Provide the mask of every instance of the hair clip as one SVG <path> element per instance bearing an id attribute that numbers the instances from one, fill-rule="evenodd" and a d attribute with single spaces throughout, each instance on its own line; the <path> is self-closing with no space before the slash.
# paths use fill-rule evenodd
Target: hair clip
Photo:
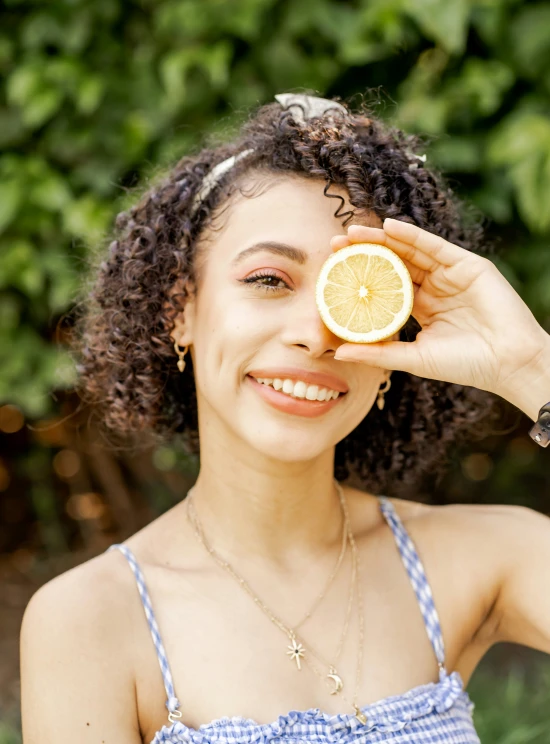
<path id="1" fill-rule="evenodd" d="M 219 181 L 223 175 L 233 167 L 239 161 L 255 151 L 252 149 L 247 149 L 226 159 L 215 166 L 212 169 L 204 178 L 200 189 L 194 197 L 191 207 L 191 214 L 195 212 L 200 203 L 204 201 L 213 188 Z"/>
<path id="2" fill-rule="evenodd" d="M 306 119 L 323 115 L 327 111 L 333 110 L 338 111 L 343 114 L 347 114 L 347 109 L 341 104 L 333 100 L 302 94 L 285 93 L 275 95 L 275 99 L 286 109 L 290 110 L 295 120 L 301 123 L 305 123 Z"/>

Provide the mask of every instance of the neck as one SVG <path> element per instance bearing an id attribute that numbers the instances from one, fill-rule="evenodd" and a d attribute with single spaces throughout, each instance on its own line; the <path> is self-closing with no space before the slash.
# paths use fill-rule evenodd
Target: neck
<path id="1" fill-rule="evenodd" d="M 225 555 L 250 556 L 285 567 L 294 563 L 297 559 L 325 554 L 327 549 L 339 543 L 342 529 L 342 511 L 333 476 L 334 448 L 312 461 L 284 462 L 263 455 L 244 445 L 227 450 L 227 439 L 222 440 L 219 447 L 203 438 L 201 442 L 201 470 L 191 497 L 208 541 L 217 550 Z"/>

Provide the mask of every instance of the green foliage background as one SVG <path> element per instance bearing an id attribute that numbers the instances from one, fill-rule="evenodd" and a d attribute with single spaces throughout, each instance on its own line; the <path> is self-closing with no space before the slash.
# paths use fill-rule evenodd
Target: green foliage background
<path id="1" fill-rule="evenodd" d="M 0 34 L 0 402 L 16 404 L 30 421 L 57 415 L 56 393 L 74 385 L 74 369 L 56 334 L 57 322 L 72 308 L 92 250 L 102 243 L 128 188 L 197 145 L 206 132 L 227 132 L 245 116 L 247 108 L 272 99 L 277 92 L 307 88 L 325 95 L 350 96 L 368 91 L 374 112 L 427 137 L 427 158 L 448 175 L 454 188 L 487 216 L 488 237 L 500 248 L 493 259 L 548 331 L 550 324 L 550 3 L 512 0 L 82 0 L 4 0 Z M 490 464 L 485 477 L 473 482 L 458 460 L 450 494 L 454 499 L 532 502 L 537 489 L 550 493 L 550 481 L 539 452 L 515 438 L 510 445 L 489 442 Z M 34 514 L 44 524 L 55 523 L 59 509 L 50 467 L 55 450 L 29 440 L 4 456 L 9 468 L 30 478 Z M 156 460 L 175 464 L 173 456 L 163 450 Z M 62 550 L 63 540 L 50 540 L 50 545 Z M 3 436 L 7 449 L 13 440 Z"/>

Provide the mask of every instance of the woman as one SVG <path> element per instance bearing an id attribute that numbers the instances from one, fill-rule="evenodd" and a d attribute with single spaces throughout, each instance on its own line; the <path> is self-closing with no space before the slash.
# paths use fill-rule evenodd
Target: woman
<path id="1" fill-rule="evenodd" d="M 233 141 L 184 159 L 116 224 L 120 233 L 101 269 L 84 324 L 83 385 L 113 430 L 170 437 L 181 433 L 190 449 L 200 450 L 200 475 L 189 496 L 128 540 L 48 583 L 32 597 L 21 630 L 24 744 L 176 742 L 478 742 L 465 685 L 486 650 L 501 640 L 550 651 L 550 521 L 529 509 L 505 506 L 427 506 L 381 495 L 441 468 L 447 444 L 491 421 L 492 393 L 508 400 L 535 420 L 550 397 L 550 337 L 492 263 L 476 253 L 476 234 L 464 230 L 449 192 L 426 168 L 411 139 L 333 101 L 289 94 L 258 110 Z M 394 340 L 365 346 L 345 344 L 322 324 L 315 303 L 315 281 L 329 253 L 357 241 L 384 244 L 404 259 L 416 287 L 412 317 Z M 341 487 L 337 481 L 356 478 L 365 487 Z"/>

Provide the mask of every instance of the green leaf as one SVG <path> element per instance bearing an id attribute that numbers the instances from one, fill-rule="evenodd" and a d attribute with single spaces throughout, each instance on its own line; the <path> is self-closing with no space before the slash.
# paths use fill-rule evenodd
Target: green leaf
<path id="1" fill-rule="evenodd" d="M 41 126 L 57 112 L 61 105 L 63 98 L 63 94 L 61 90 L 52 88 L 36 92 L 33 96 L 23 108 L 22 113 L 22 119 L 24 124 L 31 129 L 35 129 Z"/>
<path id="2" fill-rule="evenodd" d="M 522 8 L 515 16 L 509 25 L 510 47 L 512 58 L 516 60 L 521 71 L 532 78 L 547 70 L 550 63 L 550 5 L 546 2 Z"/>
<path id="3" fill-rule="evenodd" d="M 5 293 L 0 296 L 0 327 L 4 332 L 9 331 L 9 332 L 16 331 L 20 321 L 21 307 L 19 298 L 12 294 Z"/>
<path id="4" fill-rule="evenodd" d="M 43 178 L 39 178 L 31 186 L 29 190 L 28 197 L 29 201 L 36 206 L 51 211 L 60 211 L 68 204 L 71 199 L 71 193 L 66 179 L 52 171 L 48 171 Z"/>
<path id="5" fill-rule="evenodd" d="M 28 63 L 15 68 L 12 74 L 8 77 L 6 85 L 6 94 L 8 102 L 13 105 L 24 106 L 32 97 L 39 88 L 41 83 L 41 79 L 40 72 L 36 65 Z"/>
<path id="6" fill-rule="evenodd" d="M 103 203 L 96 199 L 90 194 L 72 202 L 65 210 L 63 215 L 65 229 L 72 235 L 93 244 L 101 239 L 105 232 L 112 215 L 111 206 Z"/>
<path id="7" fill-rule="evenodd" d="M 26 133 L 22 126 L 21 117 L 20 112 L 14 108 L 9 109 L 0 107 L 0 149 L 22 145 L 25 141 L 26 137 Z"/>
<path id="8" fill-rule="evenodd" d="M 15 178 L 3 181 L 0 180 L 0 233 L 2 233 L 10 224 L 15 217 L 19 209 L 23 199 L 23 189 L 21 181 Z"/>
<path id="9" fill-rule="evenodd" d="M 161 81 L 168 97 L 180 100 L 184 99 L 185 95 L 185 80 L 188 69 L 192 63 L 192 56 L 189 50 L 183 49 L 175 52 L 171 52 L 163 57 L 159 69 Z"/>
<path id="10" fill-rule="evenodd" d="M 491 172 L 485 175 L 484 182 L 482 186 L 472 192 L 470 197 L 473 203 L 486 215 L 497 223 L 504 224 L 511 221 L 513 214 L 513 188 L 511 183 L 499 173 L 495 172 Z"/>
<path id="11" fill-rule="evenodd" d="M 444 131 L 447 118 L 448 108 L 448 103 L 444 98 L 424 95 L 420 95 L 409 98 L 403 101 L 397 112 L 397 121 L 398 125 L 409 131 L 413 131 L 420 132 L 424 134 L 439 134 Z"/>
<path id="12" fill-rule="evenodd" d="M 427 37 L 438 43 L 441 47 L 451 54 L 461 54 L 465 48 L 471 4 L 470 0 L 408 0 L 405 6 L 406 11 L 418 24 Z"/>
<path id="13" fill-rule="evenodd" d="M 67 252 L 48 250 L 41 254 L 41 264 L 48 278 L 48 307 L 53 313 L 58 313 L 64 310 L 71 304 L 75 297 L 79 286 L 79 276 L 76 270 L 76 266 Z"/>
<path id="14" fill-rule="evenodd" d="M 473 172 L 477 171 L 482 153 L 483 143 L 479 138 L 470 137 L 458 135 L 437 141 L 429 148 L 429 161 L 435 163 L 437 167 L 445 171 L 464 172 Z"/>
<path id="15" fill-rule="evenodd" d="M 205 52 L 202 58 L 203 65 L 208 71 L 213 87 L 218 89 L 223 87 L 227 84 L 229 77 L 229 66 L 233 50 L 233 46 L 227 39 L 219 42 L 210 49 Z"/>
<path id="16" fill-rule="evenodd" d="M 475 107 L 475 112 L 481 116 L 489 116 L 496 112 L 500 106 L 504 96 L 515 82 L 515 75 L 509 66 L 498 60 L 484 60 L 474 57 L 470 57 L 465 62 L 458 76 L 449 83 L 445 94 L 454 99 L 453 104 L 458 107 L 462 106 Z"/>
<path id="17" fill-rule="evenodd" d="M 96 111 L 100 103 L 106 87 L 106 82 L 100 76 L 90 76 L 81 81 L 76 94 L 76 104 L 77 108 L 80 113 L 88 115 Z"/>
<path id="18" fill-rule="evenodd" d="M 22 239 L 15 239 L 10 241 L 6 239 L 0 246 L 0 287 L 12 286 L 30 297 L 37 297 L 44 286 L 44 276 L 39 263 L 35 258 L 33 246 L 30 242 Z"/>
<path id="19" fill-rule="evenodd" d="M 542 232 L 550 229 L 550 211 L 548 207 L 550 200 L 550 121 L 546 116 L 528 111 L 518 111 L 507 117 L 497 132 L 488 150 L 487 157 L 491 165 L 505 167 L 514 189 L 519 211 L 528 226 L 535 231 Z"/>

